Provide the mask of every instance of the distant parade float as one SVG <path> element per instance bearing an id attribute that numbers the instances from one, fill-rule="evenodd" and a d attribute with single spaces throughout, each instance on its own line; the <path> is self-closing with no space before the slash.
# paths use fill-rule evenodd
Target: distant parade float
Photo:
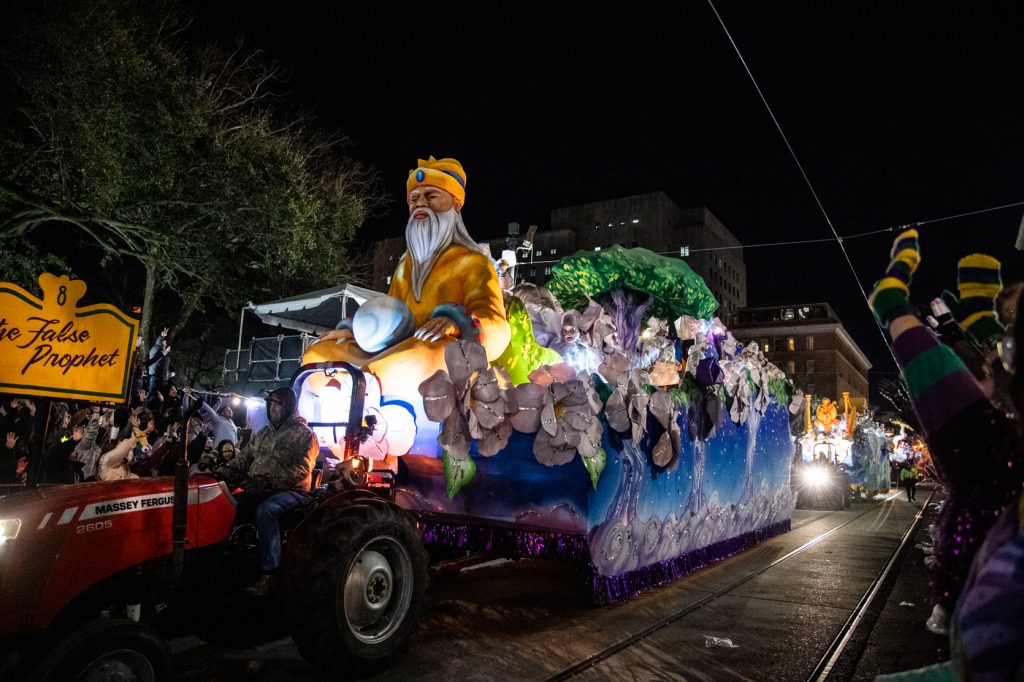
<path id="1" fill-rule="evenodd" d="M 611 603 L 730 555 L 789 529 L 795 496 L 789 483 L 794 449 L 789 413 L 800 414 L 789 379 L 763 356 L 757 343 L 740 344 L 713 314 L 719 305 L 702 279 L 680 260 L 619 246 L 565 257 L 554 266 L 548 288 L 523 284 L 503 293 L 494 264 L 468 235 L 460 213 L 465 200 L 465 172 L 456 160 L 429 158 L 410 173 L 406 188 L 411 213 L 406 235 L 408 249 L 396 268 L 388 294 L 372 299 L 307 350 L 296 382 L 300 409 L 332 457 L 364 456 L 375 469 L 394 471 L 394 500 L 417 518 L 426 546 L 575 560 L 590 570 L 596 598 Z"/>

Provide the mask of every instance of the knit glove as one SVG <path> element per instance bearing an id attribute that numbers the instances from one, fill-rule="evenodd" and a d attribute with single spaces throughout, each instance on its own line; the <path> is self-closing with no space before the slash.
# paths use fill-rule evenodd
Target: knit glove
<path id="1" fill-rule="evenodd" d="M 920 251 L 918 241 L 918 233 L 916 229 L 907 229 L 894 240 L 890 253 L 891 260 L 883 278 L 876 283 L 868 301 L 873 313 L 880 324 L 886 329 L 894 318 L 904 315 L 917 313 L 908 300 L 911 279 L 920 262 Z"/>
<path id="2" fill-rule="evenodd" d="M 944 291 L 943 298 L 952 310 L 959 324 L 975 343 L 984 347 L 990 347 L 996 339 L 1005 332 L 1005 328 L 999 320 L 996 310 L 996 300 L 1002 289 L 1000 262 L 991 256 L 980 254 L 971 254 L 959 260 L 957 276 L 959 299 Z"/>

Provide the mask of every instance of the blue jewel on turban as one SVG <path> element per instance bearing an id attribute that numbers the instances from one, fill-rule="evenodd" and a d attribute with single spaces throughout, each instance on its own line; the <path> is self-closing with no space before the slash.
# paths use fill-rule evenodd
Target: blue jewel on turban
<path id="1" fill-rule="evenodd" d="M 416 179 L 418 182 L 422 182 L 424 180 L 425 176 L 424 171 L 422 170 L 418 170 L 416 174 Z"/>

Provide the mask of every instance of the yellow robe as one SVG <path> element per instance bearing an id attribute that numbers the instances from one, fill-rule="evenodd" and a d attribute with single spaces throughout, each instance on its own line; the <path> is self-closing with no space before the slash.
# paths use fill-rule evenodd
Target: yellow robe
<path id="1" fill-rule="evenodd" d="M 459 245 L 450 245 L 438 258 L 422 287 L 420 302 L 413 296 L 411 280 L 411 264 L 407 254 L 402 258 L 394 272 L 388 294 L 409 305 L 417 329 L 429 320 L 434 309 L 443 302 L 465 306 L 479 324 L 480 340 L 490 361 L 499 357 L 508 345 L 511 335 L 497 275 L 489 259 L 481 253 Z M 437 370 L 444 368 L 443 350 L 446 345 L 458 337 L 446 336 L 431 343 L 409 338 L 375 355 L 368 354 L 350 340 L 339 344 L 332 341 L 314 343 L 304 354 L 303 363 L 343 360 L 368 369 L 380 380 L 383 394 L 396 395 L 416 393 L 419 384 Z"/>

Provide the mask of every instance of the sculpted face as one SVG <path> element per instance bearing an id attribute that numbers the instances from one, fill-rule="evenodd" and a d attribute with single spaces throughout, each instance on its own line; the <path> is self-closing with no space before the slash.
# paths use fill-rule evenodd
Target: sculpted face
<path id="1" fill-rule="evenodd" d="M 427 218 L 428 214 L 420 209 L 429 208 L 436 214 L 444 213 L 454 208 L 455 204 L 453 195 L 442 189 L 431 186 L 415 187 L 410 193 L 408 198 L 410 215 L 414 218 L 419 219 Z"/>

